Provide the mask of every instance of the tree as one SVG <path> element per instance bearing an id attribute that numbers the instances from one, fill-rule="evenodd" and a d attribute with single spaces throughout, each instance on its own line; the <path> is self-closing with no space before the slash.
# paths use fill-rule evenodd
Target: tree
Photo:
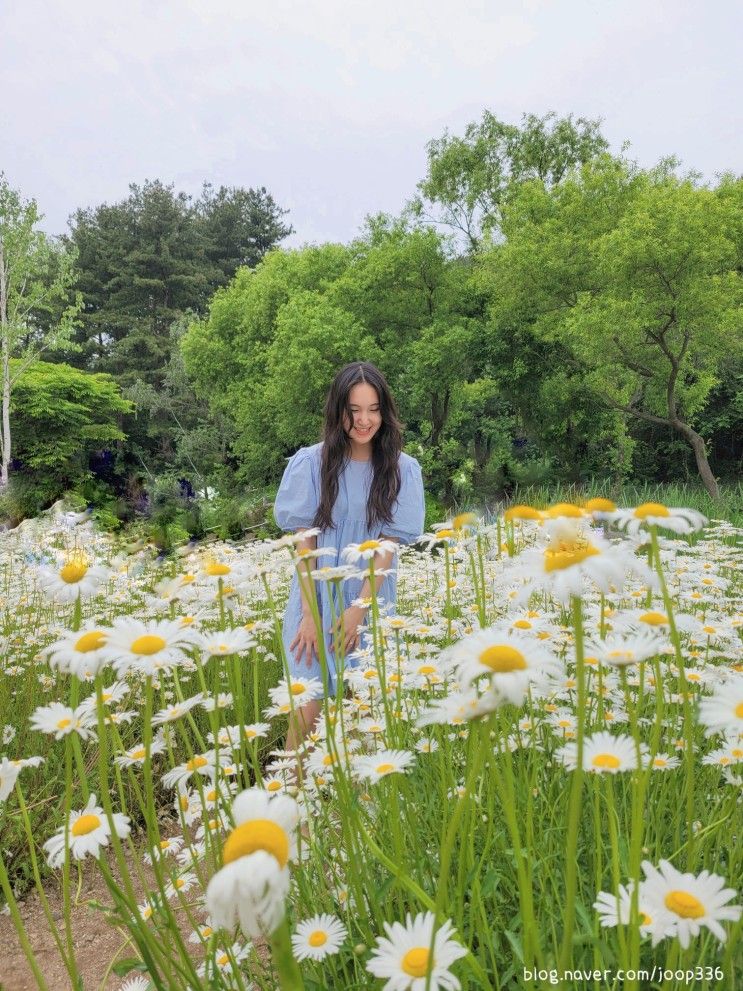
<path id="1" fill-rule="evenodd" d="M 209 183 L 205 183 L 200 200 L 196 204 L 198 227 L 206 242 L 206 255 L 217 272 L 214 288 L 227 283 L 242 265 L 253 269 L 272 248 L 294 231 L 293 227 L 284 223 L 283 218 L 289 210 L 280 208 L 264 187 L 247 189 L 221 186 L 216 192 Z"/>
<path id="2" fill-rule="evenodd" d="M 78 249 L 79 286 L 85 300 L 79 342 L 85 347 L 86 368 L 114 373 L 124 386 L 141 380 L 159 388 L 170 351 L 170 324 L 189 310 L 204 312 L 215 277 L 215 269 L 206 256 L 206 245 L 196 226 L 194 213 L 189 197 L 158 181 L 147 182 L 143 186 L 131 185 L 128 199 L 112 206 L 105 204 L 93 210 L 78 210 L 71 219 L 71 232 L 68 241 Z"/>
<path id="3" fill-rule="evenodd" d="M 16 457 L 26 469 L 53 475 L 61 489 L 79 480 L 87 472 L 89 455 L 100 448 L 126 439 L 118 424 L 122 414 L 130 411 L 132 405 L 121 396 L 121 390 L 109 375 L 87 373 L 62 363 L 35 361 L 28 364 L 13 394 L 12 409 L 18 424 L 15 434 Z M 10 364 L 15 367 L 19 362 L 15 360 Z"/>
<path id="4" fill-rule="evenodd" d="M 527 325 L 539 339 L 563 343 L 567 362 L 584 368 L 583 386 L 609 408 L 674 431 L 692 448 L 702 482 L 715 499 L 719 488 L 708 461 L 704 439 L 694 426 L 723 368 L 741 344 L 743 281 L 737 265 L 739 254 L 730 232 L 741 229 L 741 197 L 702 186 L 693 177 L 679 178 L 670 159 L 647 173 L 608 156 L 589 164 L 551 189 L 539 181 L 525 184 L 507 206 L 502 224 L 507 241 L 492 251 L 487 262 L 494 320 L 502 326 Z"/>
<path id="5" fill-rule="evenodd" d="M 12 447 L 10 417 L 12 393 L 22 377 L 42 353 L 57 350 L 73 350 L 75 346 L 71 339 L 76 317 L 82 304 L 80 294 L 72 291 L 75 280 L 74 255 L 36 228 L 41 219 L 35 200 L 24 201 L 16 190 L 11 189 L 4 175 L 0 173 L 0 374 L 2 378 L 2 432 L 0 436 L 0 489 L 7 488 Z M 58 317 L 50 322 L 47 318 L 51 313 Z M 20 360 L 11 367 L 12 356 Z"/>
<path id="6" fill-rule="evenodd" d="M 484 235 L 500 231 L 501 212 L 509 193 L 522 182 L 537 178 L 549 187 L 559 182 L 573 166 L 585 163 L 608 149 L 608 144 L 599 131 L 600 122 L 570 115 L 559 119 L 554 111 L 541 118 L 532 114 L 523 115 L 521 127 L 504 123 L 486 109 L 479 123 L 473 122 L 467 125 L 464 137 L 452 136 L 448 132 L 427 144 L 428 165 L 426 177 L 417 185 L 421 196 L 411 204 L 415 211 L 438 223 L 452 227 L 464 235 L 469 249 L 475 252 L 480 246 Z M 427 213 L 432 208 L 439 208 L 439 214 Z"/>

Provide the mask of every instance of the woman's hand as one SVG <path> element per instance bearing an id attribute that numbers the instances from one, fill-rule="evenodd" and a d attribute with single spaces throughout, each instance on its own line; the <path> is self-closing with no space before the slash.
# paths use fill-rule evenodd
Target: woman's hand
<path id="1" fill-rule="evenodd" d="M 296 645 L 297 649 L 295 655 L 297 663 L 301 663 L 302 655 L 306 654 L 305 661 L 307 668 L 311 669 L 314 657 L 318 657 L 318 632 L 312 615 L 308 613 L 303 613 L 296 635 L 289 647 L 293 652 Z"/>
<path id="2" fill-rule="evenodd" d="M 335 631 L 337 631 L 345 654 L 355 650 L 359 643 L 360 635 L 356 628 L 364 622 L 367 610 L 359 606 L 351 605 L 344 611 L 342 615 L 335 623 L 330 637 L 329 648 L 331 652 L 335 652 Z"/>

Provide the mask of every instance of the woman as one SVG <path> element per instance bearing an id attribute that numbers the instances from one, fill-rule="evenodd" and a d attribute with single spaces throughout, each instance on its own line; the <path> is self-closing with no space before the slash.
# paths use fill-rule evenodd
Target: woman
<path id="1" fill-rule="evenodd" d="M 343 548 L 376 538 L 407 544 L 415 540 L 423 530 L 425 510 L 421 469 L 417 461 L 402 451 L 402 431 L 393 397 L 383 374 L 371 363 L 357 362 L 344 366 L 335 377 L 326 399 L 322 442 L 299 450 L 288 462 L 273 508 L 276 521 L 282 530 L 299 532 L 316 526 L 321 532 L 298 543 L 298 549 L 334 548 L 333 552 L 319 558 L 318 567 L 341 565 Z M 283 624 L 283 639 L 291 678 L 322 678 L 317 639 L 322 634 L 326 648 L 329 693 L 336 694 L 335 632 L 339 633 L 345 654 L 359 646 L 358 628 L 366 620 L 366 609 L 353 602 L 371 596 L 370 579 L 349 578 L 341 584 L 342 600 L 331 608 L 332 582 L 303 579 L 301 587 L 295 571 Z M 323 704 L 316 699 L 295 710 L 287 739 L 287 749 L 294 749 L 313 727 Z M 376 576 L 377 596 L 390 604 L 396 603 L 396 575 Z M 385 570 L 396 565 L 396 549 L 375 555 L 375 571 Z M 310 596 L 315 595 L 322 628 L 319 633 L 312 615 Z M 309 577 L 310 561 L 300 564 Z M 333 631 L 333 614 L 338 620 Z"/>

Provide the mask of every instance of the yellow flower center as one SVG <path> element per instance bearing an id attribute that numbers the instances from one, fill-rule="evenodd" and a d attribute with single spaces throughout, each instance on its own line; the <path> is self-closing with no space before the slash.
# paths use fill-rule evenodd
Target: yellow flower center
<path id="1" fill-rule="evenodd" d="M 614 650 L 609 652 L 607 656 L 615 660 L 622 659 L 620 660 L 630 661 L 634 659 L 634 652 L 629 649 L 624 650 Z"/>
<path id="2" fill-rule="evenodd" d="M 87 562 L 84 559 L 79 558 L 68 561 L 60 570 L 58 575 L 66 584 L 74 584 L 80 582 L 86 575 L 88 568 Z"/>
<path id="3" fill-rule="evenodd" d="M 95 631 L 90 631 L 82 635 L 76 642 L 74 648 L 77 652 L 86 653 L 103 647 L 105 643 L 105 632 L 97 630 Z"/>
<path id="4" fill-rule="evenodd" d="M 656 757 L 653 762 L 655 767 L 663 767 L 667 766 L 667 762 L 664 758 Z"/>
<path id="5" fill-rule="evenodd" d="M 466 526 L 471 526 L 477 518 L 475 513 L 469 512 L 459 514 L 452 519 L 452 526 L 455 531 L 460 530 Z"/>
<path id="6" fill-rule="evenodd" d="M 153 655 L 167 646 L 167 641 L 158 635 L 147 634 L 137 638 L 131 645 L 130 649 L 132 653 L 143 655 Z"/>
<path id="7" fill-rule="evenodd" d="M 581 563 L 589 557 L 600 554 L 600 551 L 584 538 L 578 538 L 574 540 L 560 540 L 556 545 L 546 548 L 544 552 L 544 567 L 546 572 L 565 569 Z"/>
<path id="8" fill-rule="evenodd" d="M 517 519 L 525 519 L 538 520 L 542 518 L 540 511 L 530 506 L 520 504 L 511 507 L 505 511 L 504 518 L 507 522 Z"/>
<path id="9" fill-rule="evenodd" d="M 532 629 L 532 624 L 528 620 L 522 619 L 518 619 L 513 624 L 514 628 L 521 629 Z"/>
<path id="10" fill-rule="evenodd" d="M 702 917 L 706 914 L 703 904 L 692 894 L 686 891 L 680 890 L 674 890 L 667 893 L 665 900 L 665 904 L 668 909 L 683 918 L 689 918 L 696 919 Z"/>
<path id="11" fill-rule="evenodd" d="M 634 517 L 641 519 L 645 519 L 649 517 L 667 517 L 671 515 L 668 508 L 663 505 L 658 503 L 648 502 L 637 507 L 634 511 Z"/>
<path id="12" fill-rule="evenodd" d="M 668 618 L 665 614 L 655 611 L 651 611 L 640 616 L 640 621 L 651 626 L 659 626 L 668 624 Z"/>
<path id="13" fill-rule="evenodd" d="M 436 532 L 437 539 L 451 538 L 455 536 L 455 531 L 452 529 L 444 528 Z"/>
<path id="14" fill-rule="evenodd" d="M 330 754 L 326 754 L 323 758 L 322 763 L 326 767 L 332 766 L 335 761 L 334 756 Z"/>
<path id="15" fill-rule="evenodd" d="M 436 666 L 428 664 L 423 664 L 418 669 L 418 674 L 425 675 L 432 674 L 436 672 Z"/>
<path id="16" fill-rule="evenodd" d="M 527 665 L 524 655 L 516 649 L 508 645 L 500 644 L 488 647 L 479 654 L 479 662 L 497 673 L 508 673 L 513 671 L 526 669 Z"/>
<path id="17" fill-rule="evenodd" d="M 205 766 L 208 764 L 208 760 L 204 757 L 199 755 L 188 761 L 185 766 L 187 771 L 193 771 Z"/>
<path id="18" fill-rule="evenodd" d="M 308 939 L 309 946 L 318 947 L 322 946 L 326 943 L 328 938 L 326 933 L 321 930 L 316 930 L 311 933 Z"/>
<path id="19" fill-rule="evenodd" d="M 244 734 L 246 738 L 251 739 L 255 738 L 257 736 L 257 732 L 253 729 L 245 728 Z"/>
<path id="20" fill-rule="evenodd" d="M 704 632 L 710 635 L 712 635 L 716 633 L 717 632 L 715 627 L 706 625 L 702 628 Z"/>
<path id="21" fill-rule="evenodd" d="M 394 770 L 394 765 L 390 763 L 382 763 L 376 767 L 376 772 L 381 775 L 387 774 Z"/>
<path id="22" fill-rule="evenodd" d="M 144 758 L 146 755 L 145 748 L 139 748 L 130 753 L 130 758 L 139 760 Z"/>
<path id="23" fill-rule="evenodd" d="M 298 683 L 291 684 L 291 688 L 290 690 L 292 695 L 297 696 L 303 694 L 306 690 L 306 686 L 302 683 Z"/>
<path id="24" fill-rule="evenodd" d="M 229 957 L 227 953 L 223 953 L 215 960 L 218 966 L 222 967 L 226 966 L 229 962 Z"/>
<path id="25" fill-rule="evenodd" d="M 601 754 L 597 754 L 592 760 L 592 764 L 594 767 L 601 768 L 614 769 L 619 767 L 621 762 L 615 755 L 608 753 L 603 753 Z"/>
<path id="26" fill-rule="evenodd" d="M 564 517 L 577 518 L 584 516 L 583 509 L 573 504 L 565 503 L 559 503 L 549 507 L 546 511 L 546 515 L 552 518 Z"/>
<path id="27" fill-rule="evenodd" d="M 91 814 L 86 814 L 78 818 L 72 826 L 71 829 L 73 836 L 81 836 L 89 834 L 101 825 L 101 820 L 97 815 Z"/>
<path id="28" fill-rule="evenodd" d="M 616 510 L 616 505 L 613 501 L 605 498 L 597 497 L 588 500 L 585 504 L 585 509 L 588 513 L 597 511 L 608 512 L 612 512 Z"/>
<path id="29" fill-rule="evenodd" d="M 280 790 L 282 787 L 282 782 L 274 780 L 268 783 L 266 787 L 269 792 L 274 792 Z"/>
<path id="30" fill-rule="evenodd" d="M 401 962 L 401 968 L 408 976 L 415 977 L 424 977 L 428 971 L 429 957 L 429 950 L 425 947 L 415 947 L 406 952 Z"/>
<path id="31" fill-rule="evenodd" d="M 225 864 L 258 851 L 264 851 L 274 856 L 281 868 L 285 868 L 289 858 L 289 839 L 285 831 L 275 822 L 271 820 L 258 818 L 247 821 L 236 827 L 229 835 L 224 845 L 223 852 L 223 859 Z"/>
<path id="32" fill-rule="evenodd" d="M 71 718 L 64 718 L 60 720 L 56 723 L 56 728 L 61 730 L 67 728 L 71 723 Z"/>
<path id="33" fill-rule="evenodd" d="M 380 547 L 380 541 L 372 539 L 363 542 L 358 545 L 358 550 L 364 552 L 362 551 L 374 550 Z"/>
<path id="34" fill-rule="evenodd" d="M 373 669 L 369 669 L 365 671 L 363 676 L 365 680 L 372 680 L 377 678 L 377 671 Z"/>
<path id="35" fill-rule="evenodd" d="M 232 569 L 229 565 L 218 562 L 209 562 L 205 568 L 206 574 L 212 577 L 221 577 L 230 573 Z"/>

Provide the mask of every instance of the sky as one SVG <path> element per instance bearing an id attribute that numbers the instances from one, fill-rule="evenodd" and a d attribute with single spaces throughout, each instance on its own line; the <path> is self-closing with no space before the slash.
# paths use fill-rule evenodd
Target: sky
<path id="1" fill-rule="evenodd" d="M 743 6 L 736 0 L 703 4 L 695 0 L 462 0 L 364 0 L 116 0 L 7 0 L 0 4 L 0 167 L 13 187 L 38 201 L 48 233 L 63 233 L 73 210 L 126 199 L 129 183 L 158 178 L 196 196 L 205 180 L 217 186 L 266 186 L 296 229 L 285 245 L 351 240 L 369 213 L 399 213 L 426 172 L 426 142 L 445 133 L 460 134 L 487 109 L 506 122 L 518 123 L 525 112 L 603 118 L 602 130 L 615 152 L 629 140 L 627 155 L 647 167 L 671 153 L 712 181 L 722 171 L 743 172 L 743 64 L 738 50 L 743 31 Z"/>

